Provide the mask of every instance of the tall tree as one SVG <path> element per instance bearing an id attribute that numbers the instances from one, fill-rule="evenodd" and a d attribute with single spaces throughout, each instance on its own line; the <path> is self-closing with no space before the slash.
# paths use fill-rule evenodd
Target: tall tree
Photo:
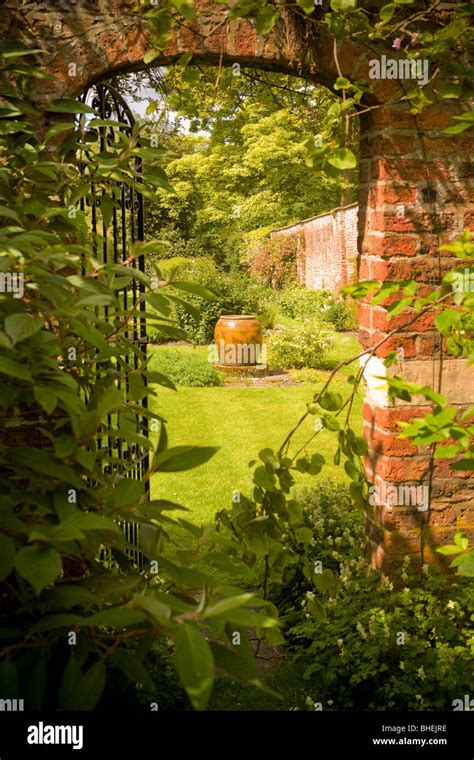
<path id="1" fill-rule="evenodd" d="M 174 196 L 158 189 L 156 203 L 148 207 L 147 230 L 151 236 L 159 236 L 172 244 L 168 249 L 170 255 L 208 253 L 220 261 L 237 262 L 244 233 L 261 228 L 278 227 L 328 210 L 351 198 L 352 185 L 338 173 L 333 178 L 306 166 L 307 145 L 317 135 L 325 113 L 335 98 L 328 90 L 297 78 L 265 72 L 248 72 L 237 67 L 221 70 L 175 66 L 131 76 L 121 85 L 135 99 L 149 100 L 152 92 L 157 94 L 148 107 L 150 129 L 157 132 L 160 142 L 171 151 L 166 170 L 176 192 Z"/>

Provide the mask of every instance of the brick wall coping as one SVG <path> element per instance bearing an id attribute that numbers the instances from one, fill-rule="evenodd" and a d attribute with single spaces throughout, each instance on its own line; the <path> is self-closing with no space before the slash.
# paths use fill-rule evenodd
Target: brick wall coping
<path id="1" fill-rule="evenodd" d="M 291 229 L 293 227 L 297 227 L 322 217 L 331 215 L 335 216 L 337 212 L 344 211 L 358 206 L 357 202 L 344 206 L 338 207 L 311 217 L 298 221 L 286 226 L 272 230 L 271 230 L 269 234 L 272 235 L 276 233 Z"/>

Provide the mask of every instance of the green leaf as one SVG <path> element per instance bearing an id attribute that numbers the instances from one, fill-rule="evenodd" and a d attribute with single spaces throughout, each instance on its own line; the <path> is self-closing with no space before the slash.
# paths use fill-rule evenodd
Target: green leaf
<path id="1" fill-rule="evenodd" d="M 152 618 L 155 623 L 166 624 L 169 620 L 171 616 L 171 608 L 152 596 L 141 594 L 134 594 L 134 600 Z"/>
<path id="2" fill-rule="evenodd" d="M 145 175 L 145 181 L 148 182 L 157 187 L 159 187 L 165 190 L 169 193 L 174 193 L 176 192 L 174 188 L 171 183 L 170 183 L 164 170 L 159 167 L 154 167 L 153 170 L 148 170 Z"/>
<path id="3" fill-rule="evenodd" d="M 218 449 L 214 447 L 177 446 L 165 450 L 154 456 L 151 468 L 153 472 L 157 471 L 162 472 L 174 472 L 183 471 L 194 468 L 203 464 L 209 460 L 216 453 Z"/>
<path id="4" fill-rule="evenodd" d="M 61 113 L 69 113 L 73 114 L 82 113 L 95 114 L 94 109 L 79 101 L 74 99 L 61 98 L 49 102 L 44 109 L 46 112 Z M 74 126 L 73 122 L 70 123 Z"/>
<path id="5" fill-rule="evenodd" d="M 122 629 L 139 625 L 142 625 L 149 620 L 144 610 L 127 607 L 117 607 L 100 611 L 86 619 L 87 624 L 93 627 L 100 626 L 104 626 Z"/>
<path id="6" fill-rule="evenodd" d="M 325 428 L 331 431 L 335 431 L 339 430 L 340 426 L 338 421 L 335 416 L 329 415 L 324 415 L 322 419 L 322 423 Z"/>
<path id="7" fill-rule="evenodd" d="M 35 318 L 25 314 L 12 314 L 5 319 L 4 324 L 4 329 L 14 345 L 32 336 L 42 329 L 44 323 L 41 318 Z"/>
<path id="8" fill-rule="evenodd" d="M 440 446 L 437 447 L 434 453 L 434 458 L 449 458 L 453 457 L 457 455 L 461 449 L 461 446 L 454 444 L 450 444 L 452 445 Z"/>
<path id="9" fill-rule="evenodd" d="M 273 469 L 279 469 L 279 464 L 278 460 L 275 456 L 274 450 L 270 448 L 265 448 L 260 451 L 258 455 L 260 460 L 266 464 L 267 464 Z"/>
<path id="10" fill-rule="evenodd" d="M 79 487 L 81 483 L 76 474 L 73 468 L 63 462 L 46 450 L 26 447 L 11 447 L 10 452 L 11 458 L 21 465 L 29 468 L 35 472 L 50 476 L 56 480 L 64 480 L 74 486 Z"/>
<path id="11" fill-rule="evenodd" d="M 116 206 L 115 202 L 110 198 L 105 195 L 103 195 L 100 200 L 100 207 L 102 215 L 104 226 L 106 230 L 108 229 L 112 220 L 113 215 L 113 211 Z"/>
<path id="12" fill-rule="evenodd" d="M 64 669 L 58 692 L 58 701 L 60 706 L 64 704 L 77 687 L 82 675 L 78 659 L 73 652 L 72 653 Z"/>
<path id="13" fill-rule="evenodd" d="M 315 7 L 315 3 L 314 0 L 296 0 L 298 6 L 301 7 L 304 12 L 308 15 L 310 15 L 313 11 Z"/>
<path id="14" fill-rule="evenodd" d="M 66 711 L 83 710 L 88 711 L 93 710 L 96 706 L 102 694 L 106 680 L 106 675 L 104 661 L 101 659 L 89 668 L 81 677 L 60 709 Z"/>
<path id="15" fill-rule="evenodd" d="M 473 124 L 469 122 L 462 122 L 444 129 L 442 133 L 449 134 L 457 134 L 461 133 L 465 131 L 473 126 Z"/>
<path id="16" fill-rule="evenodd" d="M 306 546 L 309 546 L 313 537 L 313 533 L 311 529 L 307 527 L 301 527 L 296 530 L 295 534 L 298 540 Z"/>
<path id="17" fill-rule="evenodd" d="M 193 6 L 192 0 L 173 0 L 173 4 L 177 9 L 182 16 L 187 19 L 192 19 L 196 17 L 196 12 Z"/>
<path id="18" fill-rule="evenodd" d="M 268 5 L 263 7 L 257 15 L 255 22 L 257 30 L 260 34 L 264 35 L 268 34 L 278 21 L 280 15 L 278 11 L 276 11 Z"/>
<path id="19" fill-rule="evenodd" d="M 474 125 L 474 110 L 469 110 L 471 111 L 466 111 L 461 114 L 460 114 L 453 116 L 453 119 L 465 122 L 468 122 Z"/>
<path id="20" fill-rule="evenodd" d="M 354 453 L 360 456 L 365 455 L 368 451 L 368 445 L 366 440 L 362 437 L 356 437 L 351 443 L 351 448 Z"/>
<path id="21" fill-rule="evenodd" d="M 245 605 L 256 596 L 252 593 L 247 593 L 225 599 L 224 599 L 211 606 L 206 608 L 203 614 L 203 618 L 206 619 L 212 618 L 220 615 L 224 615 L 228 611 Z"/>
<path id="22" fill-rule="evenodd" d="M 110 500 L 114 507 L 120 508 L 127 507 L 136 507 L 144 492 L 144 485 L 139 481 L 132 478 L 122 478 L 115 486 Z"/>
<path id="23" fill-rule="evenodd" d="M 29 370 L 25 365 L 7 357 L 0 357 L 0 373 L 13 377 L 24 380 L 32 380 L 31 374 Z"/>
<path id="24" fill-rule="evenodd" d="M 343 403 L 343 399 L 340 393 L 331 391 L 327 391 L 327 392 L 323 394 L 319 401 L 320 406 L 324 409 L 328 411 L 337 411 L 342 407 Z"/>
<path id="25" fill-rule="evenodd" d="M 21 43 L 11 40 L 6 40 L 1 53 L 1 58 L 7 60 L 19 57 L 23 57 L 46 52 L 45 50 L 37 48 L 28 48 Z"/>
<path id="26" fill-rule="evenodd" d="M 55 393 L 49 388 L 45 386 L 36 386 L 35 384 L 33 391 L 35 399 L 39 405 L 43 408 L 45 412 L 49 415 L 53 412 L 57 405 L 58 399 Z"/>
<path id="27" fill-rule="evenodd" d="M 323 593 L 337 586 L 339 581 L 336 575 L 332 571 L 328 569 L 324 569 L 322 573 L 313 573 L 312 576 L 313 582 L 318 591 Z"/>
<path id="28" fill-rule="evenodd" d="M 396 9 L 395 3 L 389 3 L 381 8 L 380 13 L 380 18 L 382 22 L 386 23 L 390 21 Z"/>
<path id="29" fill-rule="evenodd" d="M 460 551 L 459 547 L 453 544 L 451 545 L 447 545 L 437 548 L 437 552 L 444 555 L 449 555 L 458 554 Z"/>
<path id="30" fill-rule="evenodd" d="M 474 552 L 470 552 L 469 554 L 458 558 L 451 563 L 451 566 L 458 566 L 458 575 L 469 577 L 474 577 Z"/>
<path id="31" fill-rule="evenodd" d="M 44 138 L 44 142 L 47 143 L 53 138 L 60 134 L 64 133 L 66 131 L 73 130 L 75 127 L 74 121 L 67 122 L 61 122 L 53 125 L 47 132 Z"/>
<path id="32" fill-rule="evenodd" d="M 458 471 L 474 471 L 474 459 L 469 459 L 463 458 L 454 463 L 450 465 L 451 469 Z"/>
<path id="33" fill-rule="evenodd" d="M 50 612 L 68 609 L 77 606 L 96 604 L 98 600 L 96 596 L 91 591 L 78 585 L 67 585 L 62 583 L 54 586 L 42 595 L 42 605 L 44 599 L 44 607 Z"/>
<path id="34" fill-rule="evenodd" d="M 307 608 L 310 613 L 316 620 L 320 621 L 324 621 L 326 618 L 326 612 L 325 608 L 319 600 L 315 597 L 307 599 Z"/>
<path id="35" fill-rule="evenodd" d="M 322 468 L 325 463 L 325 457 L 315 452 L 311 457 L 307 471 L 311 475 L 318 475 Z"/>
<path id="36" fill-rule="evenodd" d="M 43 632 L 50 631 L 62 628 L 66 629 L 70 629 L 75 626 L 80 626 L 87 623 L 88 618 L 76 614 L 68 613 L 63 613 L 54 615 L 44 616 L 31 626 L 31 630 L 34 632 Z"/>
<path id="37" fill-rule="evenodd" d="M 460 551 L 465 551 L 467 548 L 469 544 L 469 539 L 461 532 L 457 532 L 455 535 L 454 539 L 454 543 L 458 546 Z"/>
<path id="38" fill-rule="evenodd" d="M 214 663 L 212 653 L 208 643 L 195 627 L 189 624 L 182 624 L 178 629 L 175 641 L 175 661 L 177 670 L 194 708 L 198 710 L 205 710 L 211 693 L 214 680 Z"/>
<path id="39" fill-rule="evenodd" d="M 356 7 L 356 0 L 331 0 L 330 4 L 333 11 L 345 11 L 350 10 Z"/>
<path id="40" fill-rule="evenodd" d="M 54 581 L 59 575 L 62 569 L 61 557 L 58 551 L 52 547 L 44 546 L 29 546 L 20 550 L 16 556 L 15 566 L 17 571 L 32 585 L 38 595 L 43 588 Z"/>
<path id="41" fill-rule="evenodd" d="M 276 481 L 275 476 L 273 472 L 269 472 L 267 468 L 263 465 L 256 468 L 253 475 L 253 479 L 256 484 L 261 488 L 268 491 L 276 491 Z"/>
<path id="42" fill-rule="evenodd" d="M 337 149 L 328 156 L 328 163 L 341 171 L 355 168 L 357 164 L 357 160 L 353 152 L 347 148 L 342 147 Z"/>
<path id="43" fill-rule="evenodd" d="M 143 60 L 144 64 L 148 65 L 150 63 L 154 60 L 159 56 L 161 55 L 161 51 L 152 49 L 148 51 L 144 54 Z"/>
<path id="44" fill-rule="evenodd" d="M 351 81 L 345 77 L 338 77 L 334 85 L 334 89 L 336 90 L 347 89 L 351 86 Z"/>
<path id="45" fill-rule="evenodd" d="M 20 219 L 17 213 L 13 210 L 9 208 L 2 205 L 0 207 L 0 217 L 3 217 L 8 218 L 13 220 L 19 224 L 21 224 Z"/>
<path id="46" fill-rule="evenodd" d="M 15 545 L 12 538 L 4 534 L 0 534 L 0 581 L 2 581 L 9 575 L 15 564 Z"/>
<path id="47" fill-rule="evenodd" d="M 247 656 L 241 654 L 240 647 L 236 647 L 238 654 L 229 648 L 215 642 L 211 642 L 211 648 L 216 665 L 235 680 L 245 683 L 252 683 L 258 687 L 258 673 L 255 660 L 252 653 Z"/>
<path id="48" fill-rule="evenodd" d="M 136 656 L 130 652 L 124 649 L 114 649 L 110 657 L 111 661 L 123 674 L 127 678 L 133 683 L 139 683 L 148 690 L 154 692 L 156 688 L 154 682 L 144 666 Z"/>

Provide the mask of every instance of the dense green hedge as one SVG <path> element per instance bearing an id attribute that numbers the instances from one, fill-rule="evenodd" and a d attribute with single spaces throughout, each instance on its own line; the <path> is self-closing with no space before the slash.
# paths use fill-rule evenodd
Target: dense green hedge
<path id="1" fill-rule="evenodd" d="M 471 671 L 474 642 L 471 623 L 474 612 L 474 590 L 468 578 L 449 579 L 426 566 L 421 578 L 407 564 L 393 580 L 382 583 L 379 574 L 367 567 L 365 556 L 365 535 L 362 513 L 356 511 L 344 486 L 328 483 L 302 493 L 299 498 L 305 522 L 314 537 L 305 555 L 313 563 L 320 562 L 321 580 L 326 570 L 336 572 L 339 580 L 338 587 L 328 591 L 319 590 L 305 578 L 298 564 L 287 569 L 282 586 L 273 592 L 272 600 L 277 604 L 285 625 L 285 638 L 295 658 L 295 667 L 301 668 L 307 694 L 313 704 L 321 703 L 323 709 L 408 710 L 436 710 L 453 709 L 452 703 L 472 691 Z M 319 599 L 324 602 L 324 611 L 313 603 Z"/>

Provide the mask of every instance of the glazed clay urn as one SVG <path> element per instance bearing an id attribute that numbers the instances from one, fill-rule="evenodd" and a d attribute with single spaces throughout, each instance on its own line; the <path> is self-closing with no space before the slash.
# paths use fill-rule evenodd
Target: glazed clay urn
<path id="1" fill-rule="evenodd" d="M 264 353 L 262 343 L 262 331 L 260 323 L 256 317 L 249 315 L 222 315 L 216 324 L 214 332 L 215 345 L 217 358 L 217 366 L 223 369 L 232 370 L 241 370 L 261 368 L 265 365 Z"/>

